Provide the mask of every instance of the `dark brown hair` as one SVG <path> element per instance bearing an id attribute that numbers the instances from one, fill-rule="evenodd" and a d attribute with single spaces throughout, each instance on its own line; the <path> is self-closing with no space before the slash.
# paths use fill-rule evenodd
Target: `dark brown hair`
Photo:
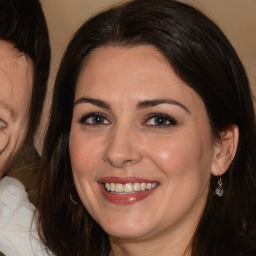
<path id="1" fill-rule="evenodd" d="M 107 235 L 90 216 L 82 204 L 74 205 L 69 198 L 70 191 L 75 194 L 68 146 L 74 99 L 74 94 L 79 74 L 85 60 L 92 50 L 105 45 L 114 45 L 128 47 L 139 45 L 151 45 L 157 48 L 166 58 L 178 76 L 192 88 L 203 100 L 210 120 L 213 136 L 216 140 L 220 131 L 230 124 L 236 124 L 239 128 L 240 135 L 237 153 L 231 165 L 223 178 L 224 196 L 220 198 L 215 195 L 216 177 L 212 176 L 210 182 L 210 188 L 206 205 L 191 243 L 192 256 L 213 256 L 256 255 L 255 225 L 256 169 L 256 132 L 255 115 L 252 98 L 248 81 L 244 68 L 235 51 L 225 36 L 217 26 L 199 11 L 183 3 L 171 0 L 135 0 L 103 12 L 90 19 L 76 32 L 65 53 L 60 66 L 55 84 L 50 124 L 46 136 L 40 179 L 41 183 L 39 211 L 39 227 L 44 243 L 57 255 L 108 255 L 110 246 Z"/>
<path id="2" fill-rule="evenodd" d="M 30 109 L 29 134 L 33 135 L 39 123 L 46 91 L 50 65 L 50 49 L 48 31 L 42 8 L 39 0 L 0 0 L 0 40 L 3 40 L 12 43 L 16 49 L 24 54 L 31 59 L 33 67 L 33 88 Z"/>

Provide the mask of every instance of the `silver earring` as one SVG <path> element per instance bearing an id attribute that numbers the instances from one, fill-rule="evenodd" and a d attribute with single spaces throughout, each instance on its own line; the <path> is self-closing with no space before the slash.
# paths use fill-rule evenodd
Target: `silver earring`
<path id="1" fill-rule="evenodd" d="M 72 202 L 73 203 L 76 205 L 79 203 L 75 201 L 72 197 L 71 191 L 70 193 L 70 199 Z"/>
<path id="2" fill-rule="evenodd" d="M 217 180 L 218 185 L 216 189 L 215 188 L 215 193 L 220 197 L 222 197 L 224 192 L 222 185 L 223 185 L 222 182 L 222 178 L 220 177 L 218 177 Z"/>

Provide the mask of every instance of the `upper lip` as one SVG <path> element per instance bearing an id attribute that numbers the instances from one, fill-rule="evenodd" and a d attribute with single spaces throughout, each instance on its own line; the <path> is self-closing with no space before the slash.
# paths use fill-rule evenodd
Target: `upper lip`
<path id="1" fill-rule="evenodd" d="M 134 177 L 122 177 L 110 176 L 106 176 L 108 177 L 104 177 L 98 180 L 99 183 L 118 183 L 122 184 L 131 183 L 158 183 L 154 180 L 151 180 L 142 178 Z"/>

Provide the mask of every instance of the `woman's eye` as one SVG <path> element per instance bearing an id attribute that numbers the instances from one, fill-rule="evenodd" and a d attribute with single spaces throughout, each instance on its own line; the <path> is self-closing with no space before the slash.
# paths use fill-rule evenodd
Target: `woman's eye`
<path id="1" fill-rule="evenodd" d="M 149 117 L 144 124 L 148 126 L 164 127 L 176 125 L 177 123 L 177 121 L 173 118 L 167 115 L 161 114 L 156 114 L 154 115 Z"/>
<path id="2" fill-rule="evenodd" d="M 110 124 L 110 123 L 105 116 L 101 114 L 93 113 L 94 114 L 89 114 L 82 117 L 79 121 L 80 123 L 88 125 L 105 125 Z"/>
<path id="3" fill-rule="evenodd" d="M 0 121 L 0 129 L 4 128 L 8 125 L 6 123 L 1 120 Z"/>

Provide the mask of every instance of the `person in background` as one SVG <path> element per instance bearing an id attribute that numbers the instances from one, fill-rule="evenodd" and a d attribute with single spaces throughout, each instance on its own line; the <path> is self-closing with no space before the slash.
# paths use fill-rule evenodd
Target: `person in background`
<path id="1" fill-rule="evenodd" d="M 38 155 L 33 145 L 33 137 L 39 123 L 46 91 L 50 64 L 50 49 L 47 25 L 39 0 L 0 0 L 0 247 L 1 255 L 12 256 L 23 255 L 43 255 L 45 250 L 41 245 L 37 235 L 35 221 L 32 221 L 35 208 L 29 199 L 34 200 L 36 203 L 36 192 L 33 187 L 34 181 L 34 177 L 38 169 Z M 27 191 L 32 196 L 28 199 Z"/>
<path id="2" fill-rule="evenodd" d="M 256 128 L 253 101 L 246 73 L 238 56 L 226 37 L 212 21 L 199 11 L 187 4 L 171 0 L 134 0 L 102 12 L 85 22 L 75 34 L 64 55 L 56 79 L 50 121 L 44 145 L 40 175 L 39 221 L 38 226 L 42 241 L 55 255 L 132 256 L 138 255 L 149 256 L 249 256 L 256 255 L 255 219 L 256 177 Z"/>

